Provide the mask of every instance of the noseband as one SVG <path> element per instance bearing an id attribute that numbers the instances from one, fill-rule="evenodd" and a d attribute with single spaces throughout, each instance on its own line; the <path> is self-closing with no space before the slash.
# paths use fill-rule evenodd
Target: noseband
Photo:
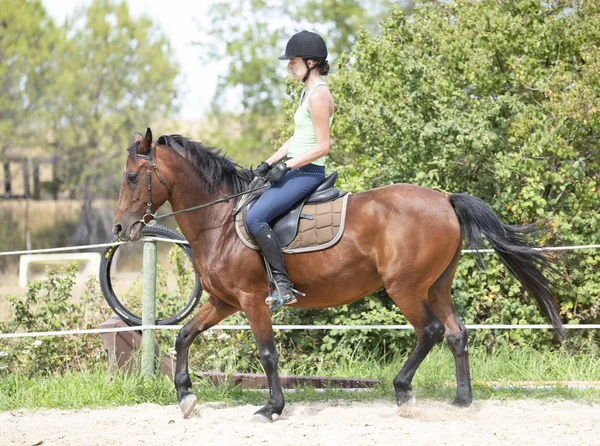
<path id="1" fill-rule="evenodd" d="M 149 154 L 145 155 L 137 154 L 137 159 L 143 159 L 147 161 L 147 172 L 148 194 L 147 209 L 145 214 L 140 221 L 145 225 L 149 225 L 153 221 L 155 221 L 156 217 L 152 213 L 152 201 L 151 178 L 151 167 L 153 167 L 156 173 L 158 180 L 164 185 L 167 190 L 168 194 L 168 201 L 171 197 L 171 191 L 166 182 L 160 174 L 157 164 L 152 161 L 153 154 L 155 150 L 156 145 L 153 145 Z"/>

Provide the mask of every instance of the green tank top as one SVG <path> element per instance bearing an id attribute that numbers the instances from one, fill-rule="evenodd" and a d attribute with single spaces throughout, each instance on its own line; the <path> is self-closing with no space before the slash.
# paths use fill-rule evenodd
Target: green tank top
<path id="1" fill-rule="evenodd" d="M 327 85 L 324 83 L 319 83 L 306 93 L 304 90 L 298 108 L 295 113 L 294 120 L 295 127 L 291 147 L 288 152 L 288 157 L 291 158 L 305 153 L 316 145 L 316 138 L 311 116 L 307 109 L 308 100 L 311 93 L 318 87 L 322 85 Z M 326 158 L 325 156 L 311 162 L 312 164 L 324 166 Z M 329 119 L 330 127 L 334 116 L 332 115 Z"/>

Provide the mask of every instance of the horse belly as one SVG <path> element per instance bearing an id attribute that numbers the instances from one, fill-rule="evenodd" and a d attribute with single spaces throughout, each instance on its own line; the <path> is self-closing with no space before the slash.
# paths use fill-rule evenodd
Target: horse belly
<path id="1" fill-rule="evenodd" d="M 382 288 L 383 285 L 375 263 L 368 253 L 356 248 L 355 243 L 349 243 L 352 235 L 345 233 L 341 240 L 333 247 L 323 251 L 286 256 L 286 262 L 291 279 L 297 289 L 306 294 L 298 299 L 297 307 L 308 308 L 320 308 L 333 307 L 350 303 L 367 296 Z"/>

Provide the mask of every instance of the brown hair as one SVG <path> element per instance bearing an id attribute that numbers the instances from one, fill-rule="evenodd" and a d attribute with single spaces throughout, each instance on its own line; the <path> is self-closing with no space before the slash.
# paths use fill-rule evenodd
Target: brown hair
<path id="1" fill-rule="evenodd" d="M 318 68 L 320 76 L 321 75 L 326 75 L 328 74 L 330 70 L 330 66 L 327 60 L 322 60 L 318 62 L 317 61 L 316 68 Z"/>

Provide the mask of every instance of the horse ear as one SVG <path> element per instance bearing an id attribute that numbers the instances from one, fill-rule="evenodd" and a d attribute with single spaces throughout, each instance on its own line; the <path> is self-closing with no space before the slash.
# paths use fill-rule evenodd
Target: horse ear
<path id="1" fill-rule="evenodd" d="M 134 142 L 138 142 L 142 140 L 143 139 L 143 135 L 142 134 L 138 132 L 134 132 Z"/>
<path id="2" fill-rule="evenodd" d="M 142 138 L 140 133 L 140 142 L 137 149 L 137 153 L 140 154 L 147 154 L 150 149 L 151 149 L 152 145 L 152 133 L 150 128 L 148 126 L 146 133 L 146 135 Z M 137 139 L 137 134 L 136 136 L 136 141 Z"/>

